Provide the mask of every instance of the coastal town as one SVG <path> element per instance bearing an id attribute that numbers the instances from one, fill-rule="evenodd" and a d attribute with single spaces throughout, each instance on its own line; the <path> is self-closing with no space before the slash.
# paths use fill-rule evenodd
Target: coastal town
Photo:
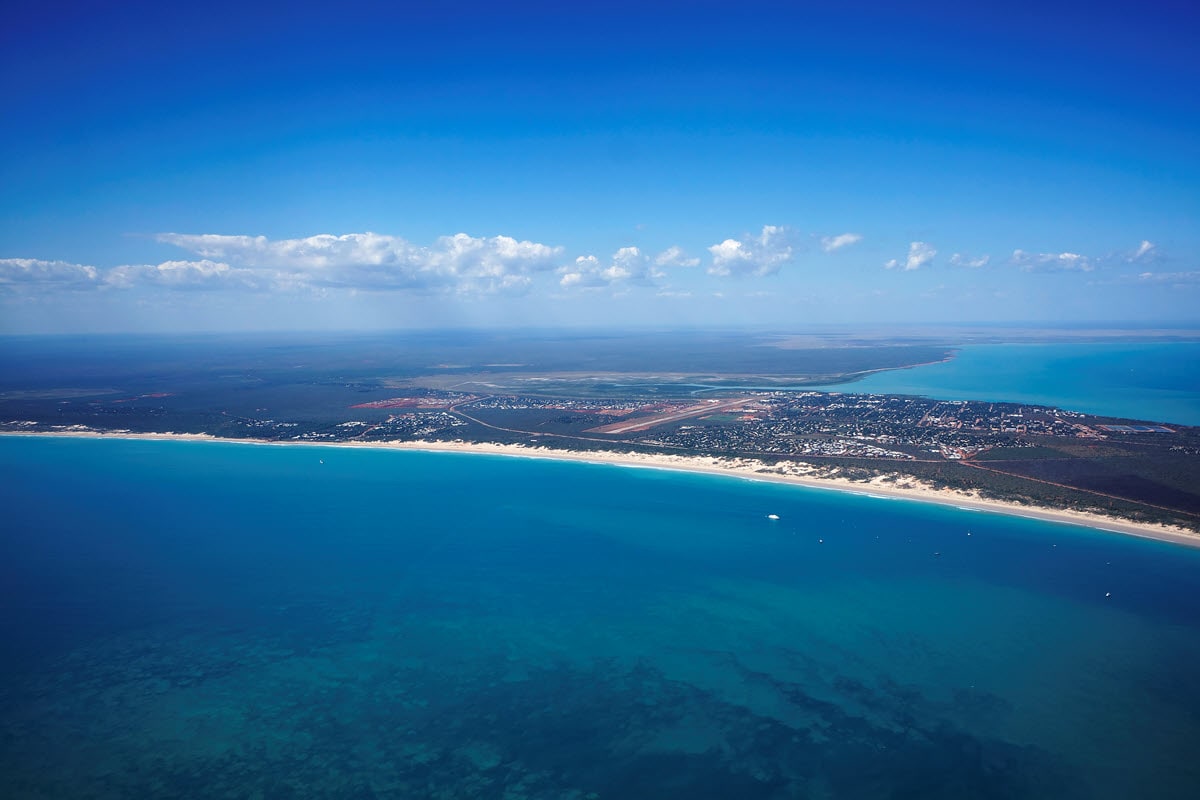
<path id="1" fill-rule="evenodd" d="M 193 410 L 180 395 L 166 391 L 127 396 L 86 396 L 7 403 L 0 432 L 31 433 L 186 434 L 275 443 L 496 445 L 595 453 L 632 453 L 690 458 L 751 459 L 778 469 L 817 469 L 861 481 L 896 475 L 938 486 L 1051 507 L 1100 508 L 1114 515 L 1187 526 L 1200 526 L 1200 503 L 1191 489 L 1199 480 L 1200 428 L 1105 417 L 1047 406 L 847 392 L 766 390 L 696 393 L 661 398 L 646 390 L 600 397 L 454 391 L 415 386 L 400 390 L 349 383 L 339 386 L 323 406 L 299 404 L 293 409 L 264 406 Z"/>
<path id="2" fill-rule="evenodd" d="M 1177 428 L 1160 425 L 1123 425 L 1074 411 L 1014 403 L 943 401 L 920 397 L 831 392 L 758 391 L 735 397 L 647 402 L 644 398 L 571 398 L 524 396 L 480 396 L 427 390 L 348 406 L 345 415 L 359 419 L 297 421 L 223 413 L 224 434 L 284 441 L 373 441 L 478 437 L 480 430 L 530 436 L 652 446 L 675 450 L 783 456 L 846 456 L 905 460 L 939 458 L 957 461 L 1000 447 L 1032 447 L 1036 438 L 1097 441 L 1141 435 L 1176 435 Z M 55 415 L 71 421 L 11 420 L 0 423 L 0 429 L 63 429 L 74 426 L 110 428 L 131 414 L 116 415 L 104 402 L 92 402 L 77 410 L 60 403 Z M 172 418 L 167 408 L 137 408 L 144 423 Z"/>
<path id="3" fill-rule="evenodd" d="M 843 457 L 905 461 L 969 459 L 997 448 L 1033 448 L 1043 438 L 1095 443 L 1135 436 L 1178 437 L 1178 427 L 1117 421 L 1053 407 L 972 401 L 942 401 L 922 397 L 826 392 L 756 391 L 732 397 L 649 401 L 644 398 L 570 398 L 506 395 L 489 396 L 426 390 L 349 405 L 340 420 L 303 420 L 221 413 L 221 436 L 287 441 L 329 442 L 440 439 L 513 440 L 513 436 L 534 439 L 626 444 L 688 452 L 778 456 Z M 56 405 L 54 419 L 0 421 L 0 430 L 62 430 L 76 428 L 155 430 L 175 417 L 166 407 L 136 407 L 116 400 Z"/>
<path id="4" fill-rule="evenodd" d="M 458 438 L 495 438 L 490 433 L 523 434 L 531 438 L 608 442 L 707 453 L 789 456 L 841 456 L 896 460 L 965 459 L 999 448 L 1032 448 L 1036 440 L 1046 437 L 1079 442 L 1098 442 L 1137 435 L 1176 436 L 1177 428 L 1163 425 L 1105 424 L 1104 419 L 1068 410 L 1024 404 L 934 400 L 921 397 L 842 393 L 760 391 L 733 398 L 647 402 L 643 399 L 550 398 L 530 396 L 482 396 L 431 392 L 357 404 L 346 410 L 362 418 L 322 424 L 268 419 L 237 418 L 236 423 L 248 434 L 279 440 L 312 441 L 374 441 Z M 372 419 L 368 411 L 386 411 L 381 419 Z"/>

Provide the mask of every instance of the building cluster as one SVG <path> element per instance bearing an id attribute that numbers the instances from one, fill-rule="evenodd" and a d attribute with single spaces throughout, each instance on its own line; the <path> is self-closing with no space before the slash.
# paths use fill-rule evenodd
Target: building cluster
<path id="1" fill-rule="evenodd" d="M 835 437 L 802 437 L 787 433 L 779 433 L 775 427 L 760 422 L 747 424 L 738 428 L 730 426 L 705 426 L 687 425 L 670 434 L 640 438 L 639 443 L 707 452 L 723 452 L 755 454 L 857 457 L 910 460 L 914 458 L 911 454 L 881 447 L 869 441 Z"/>
<path id="2" fill-rule="evenodd" d="M 806 392 L 798 394 L 781 392 L 760 400 L 761 414 L 740 419 L 735 425 L 726 423 L 682 425 L 672 430 L 655 431 L 640 439 L 643 443 L 710 451 L 819 456 L 843 456 L 896 459 L 930 458 L 963 459 L 997 446 L 1015 447 L 1032 446 L 1026 437 L 1039 436 L 1100 439 L 1107 438 L 1099 426 L 1085 424 L 1086 415 L 1059 409 L 1018 404 L 969 401 L 939 401 L 919 397 Z"/>
<path id="3" fill-rule="evenodd" d="M 444 411 L 434 412 L 409 412 L 389 415 L 388 419 L 381 423 L 375 424 L 360 436 L 364 440 L 422 439 L 442 434 L 469 425 L 466 421 L 451 413 Z"/>
<path id="4" fill-rule="evenodd" d="M 389 415 L 385 421 L 379 422 L 349 421 L 330 426 L 315 426 L 287 437 L 296 441 L 373 441 L 416 440 L 443 435 L 454 429 L 468 426 L 467 422 L 454 414 L 444 411 L 416 411 Z"/>
<path id="5" fill-rule="evenodd" d="M 270 432 L 281 433 L 286 432 L 287 429 L 300 427 L 300 423 L 294 422 L 279 421 L 272 419 L 259 419 L 244 417 L 236 417 L 236 421 L 249 432 L 256 433 Z"/>
<path id="6" fill-rule="evenodd" d="M 72 423 L 98 429 L 114 429 L 118 417 L 129 430 L 203 430 L 216 435 L 298 441 L 386 441 L 490 436 L 496 430 L 519 435 L 561 437 L 565 441 L 632 443 L 705 453 L 915 460 L 963 460 L 995 447 L 1032 447 L 1050 437 L 1090 440 L 1171 435 L 1171 452 L 1196 453 L 1194 441 L 1165 426 L 1104 419 L 1066 410 L 1024 404 L 939 400 L 910 396 L 760 390 L 720 399 L 661 399 L 645 395 L 599 398 L 483 396 L 415 389 L 409 395 L 354 406 L 376 412 L 387 409 L 385 420 L 285 420 L 240 416 L 226 412 L 193 415 L 161 408 L 106 407 L 91 403 L 83 407 L 55 406 L 53 422 L 16 419 L 0 425 L 2 430 L 63 430 Z"/>

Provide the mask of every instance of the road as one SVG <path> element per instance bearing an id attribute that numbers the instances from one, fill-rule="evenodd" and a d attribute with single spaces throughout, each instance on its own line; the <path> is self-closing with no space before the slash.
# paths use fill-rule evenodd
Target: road
<path id="1" fill-rule="evenodd" d="M 713 404 L 691 406 L 681 411 L 658 416 L 649 416 L 597 428 L 592 430 L 615 435 L 644 430 L 664 424 L 698 416 L 732 410 L 740 408 L 750 401 L 745 398 Z"/>

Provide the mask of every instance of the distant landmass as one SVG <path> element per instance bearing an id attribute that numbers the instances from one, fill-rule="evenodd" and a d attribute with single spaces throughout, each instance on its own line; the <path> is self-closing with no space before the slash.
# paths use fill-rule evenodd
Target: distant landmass
<path id="1" fill-rule="evenodd" d="M 463 331 L 360 336 L 22 338 L 3 340 L 0 355 L 0 431 L 15 433 L 175 433 L 272 442 L 329 443 L 450 442 L 538 447 L 571 452 L 615 452 L 755 460 L 776 472 L 800 464 L 810 477 L 908 483 L 1056 510 L 1067 509 L 1192 530 L 1200 529 L 1200 429 L 1153 413 L 1160 408 L 1200 409 L 1200 390 L 1189 364 L 1199 363 L 1200 344 L 1179 333 L 1137 331 L 1112 339 L 1097 331 L 993 331 L 991 336 L 1024 343 L 978 345 L 979 331 L 907 331 L 902 337 L 832 331 L 804 336 L 738 332 L 569 333 Z M 1059 384 L 1086 400 L 1089 390 L 1068 365 L 1083 362 L 1109 405 L 1124 398 L 1130 414 L 1100 414 L 1025 398 L 1055 399 Z M 920 378 L 923 371 L 957 376 L 944 387 Z M 956 368 L 962 349 L 972 353 L 970 369 Z M 1141 369 L 1120 385 L 1130 363 Z"/>

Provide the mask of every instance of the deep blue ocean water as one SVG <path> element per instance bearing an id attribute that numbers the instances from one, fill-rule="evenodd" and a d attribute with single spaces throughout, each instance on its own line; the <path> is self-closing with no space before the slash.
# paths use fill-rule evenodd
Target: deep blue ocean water
<path id="1" fill-rule="evenodd" d="M 0 437 L 0 796 L 7 798 L 255 797 L 638 798 L 1196 798 L 1200 790 L 1200 551 L 1086 529 L 922 504 L 700 475 L 500 457 L 234 444 Z"/>
<path id="2" fill-rule="evenodd" d="M 833 391 L 922 395 L 939 399 L 1020 402 L 1053 406 L 1094 414 L 1188 425 L 1200 425 L 1200 342 L 1103 343 L 966 345 L 948 362 L 875 373 L 853 383 L 827 386 Z"/>

